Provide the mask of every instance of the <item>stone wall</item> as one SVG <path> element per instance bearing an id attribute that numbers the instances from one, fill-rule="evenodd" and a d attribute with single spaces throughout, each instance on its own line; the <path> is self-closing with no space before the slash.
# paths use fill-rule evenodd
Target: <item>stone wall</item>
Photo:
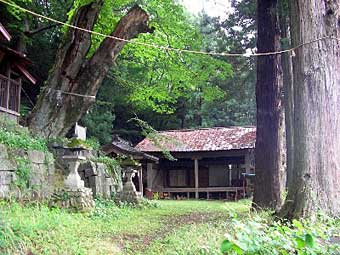
<path id="1" fill-rule="evenodd" d="M 93 195 L 105 198 L 110 198 L 114 194 L 122 189 L 121 176 L 118 181 L 112 178 L 106 165 L 98 162 L 95 162 L 92 160 L 98 158 L 98 152 L 94 151 L 84 150 L 81 151 L 81 155 L 87 158 L 87 162 L 82 163 L 78 169 L 78 172 L 86 187 L 92 189 Z M 55 156 L 58 168 L 63 169 L 63 173 L 66 177 L 69 172 L 67 169 L 67 165 L 63 158 L 66 155 L 72 153 L 69 149 L 62 147 L 54 146 L 56 147 L 50 148 Z"/>
<path id="2" fill-rule="evenodd" d="M 67 163 L 61 158 L 68 153 L 65 149 L 56 151 L 52 149 L 53 153 L 29 150 L 27 151 L 19 149 L 14 150 L 8 148 L 4 145 L 0 143 L 0 198 L 20 197 L 41 199 L 50 197 L 54 191 L 64 188 L 64 181 L 69 173 Z M 91 189 L 94 196 L 98 196 L 106 198 L 110 198 L 111 196 L 122 188 L 121 180 L 118 181 L 112 178 L 106 165 L 102 163 L 93 162 L 89 160 L 85 163 L 82 163 L 78 170 L 79 175 L 84 181 L 86 187 Z M 17 159 L 23 160 L 29 170 L 25 187 L 18 188 L 17 184 L 20 177 L 20 163 Z M 88 158 L 94 157 L 94 152 L 86 152 Z"/>
<path id="3" fill-rule="evenodd" d="M 0 143 L 0 198 L 7 198 L 12 196 L 17 197 L 25 196 L 37 198 L 45 198 L 51 195 L 55 186 L 56 175 L 55 171 L 53 155 L 50 153 L 31 150 L 26 151 L 19 149 L 10 149 Z M 25 169 L 27 177 L 24 181 L 26 187 L 19 189 L 16 183 L 20 181 L 20 178 L 23 178 L 19 172 L 20 160 L 25 162 Z"/>
<path id="4" fill-rule="evenodd" d="M 109 173 L 107 168 L 105 164 L 90 161 L 80 165 L 78 171 L 81 178 L 85 183 L 85 187 L 91 188 L 94 196 L 98 196 L 106 198 L 109 198 L 115 193 L 121 189 L 121 183 L 114 180 Z"/>

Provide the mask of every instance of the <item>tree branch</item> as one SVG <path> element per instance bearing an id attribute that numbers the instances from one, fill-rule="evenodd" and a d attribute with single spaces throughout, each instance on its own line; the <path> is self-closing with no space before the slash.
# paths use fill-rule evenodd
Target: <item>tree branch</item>
<path id="1" fill-rule="evenodd" d="M 52 28 L 60 26 L 62 24 L 48 24 L 50 25 L 42 26 L 34 30 L 26 31 L 23 33 L 27 36 L 30 37 L 34 35 L 44 31 L 47 30 L 52 29 Z"/>

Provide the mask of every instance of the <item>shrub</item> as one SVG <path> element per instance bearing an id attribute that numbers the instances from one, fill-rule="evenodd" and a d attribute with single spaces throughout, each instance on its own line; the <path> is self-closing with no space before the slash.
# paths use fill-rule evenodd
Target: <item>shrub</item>
<path id="1" fill-rule="evenodd" d="M 233 219 L 230 228 L 231 232 L 225 235 L 226 238 L 221 245 L 221 252 L 224 254 L 244 254 L 251 255 L 255 254 L 266 255 L 280 255 L 297 254 L 301 255 L 332 254 L 339 254 L 340 247 L 330 242 L 330 238 L 335 234 L 335 231 L 340 224 L 333 219 L 323 216 L 316 222 L 312 222 L 308 220 L 294 220 L 291 222 L 274 221 L 270 218 L 255 214 L 245 222 L 236 218 Z"/>
<path id="2" fill-rule="evenodd" d="M 15 172 L 17 177 L 14 184 L 21 190 L 28 188 L 28 184 L 31 170 L 30 161 L 24 157 L 16 156 L 15 159 L 18 165 L 16 170 Z"/>
<path id="3" fill-rule="evenodd" d="M 91 161 L 105 164 L 109 172 L 109 173 L 114 180 L 117 185 L 117 186 L 121 186 L 122 178 L 121 172 L 122 170 L 120 165 L 118 161 L 114 159 L 107 156 L 98 156 L 100 157 L 91 158 Z"/>
<path id="4" fill-rule="evenodd" d="M 122 212 L 118 207 L 113 200 L 108 200 L 99 198 L 95 198 L 95 208 L 91 213 L 89 216 L 92 219 L 100 219 L 105 221 L 109 221 L 113 219 L 117 219 L 121 214 L 122 216 Z"/>
<path id="5" fill-rule="evenodd" d="M 10 148 L 14 148 L 15 149 L 20 148 L 26 150 L 33 149 L 31 150 L 47 151 L 47 144 L 46 140 L 38 137 L 34 137 L 29 131 L 28 129 L 19 125 L 14 121 L 0 116 L 0 143 L 6 145 Z"/>
<path id="6" fill-rule="evenodd" d="M 127 202 L 119 201 L 116 202 L 117 206 L 121 208 L 131 208 L 142 209 L 155 208 L 159 208 L 160 206 L 159 202 L 143 198 L 142 197 L 138 203 L 131 203 Z"/>

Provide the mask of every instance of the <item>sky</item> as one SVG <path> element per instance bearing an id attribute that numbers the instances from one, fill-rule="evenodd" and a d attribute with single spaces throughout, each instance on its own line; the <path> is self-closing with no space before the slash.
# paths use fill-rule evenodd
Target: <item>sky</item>
<path id="1" fill-rule="evenodd" d="M 194 14 L 197 14 L 203 10 L 210 16 L 218 16 L 222 18 L 222 19 L 228 16 L 226 15 L 232 11 L 229 0 L 181 0 L 183 4 L 188 10 L 190 12 Z"/>

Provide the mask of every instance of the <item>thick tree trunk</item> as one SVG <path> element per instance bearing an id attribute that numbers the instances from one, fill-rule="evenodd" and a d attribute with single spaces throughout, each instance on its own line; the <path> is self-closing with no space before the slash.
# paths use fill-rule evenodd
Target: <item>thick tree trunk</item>
<path id="1" fill-rule="evenodd" d="M 283 80 L 284 102 L 284 117 L 285 121 L 286 155 L 286 186 L 288 186 L 288 183 L 292 181 L 293 161 L 294 157 L 293 146 L 293 134 L 294 130 L 293 128 L 294 104 L 293 100 L 294 96 L 293 87 L 293 79 L 292 60 L 291 53 L 284 53 L 281 57 L 282 68 L 283 72 Z M 281 44 L 283 49 L 287 49 L 291 47 L 291 39 L 289 29 L 289 6 L 286 6 L 284 1 L 280 1 L 279 10 L 279 15 L 281 35 Z"/>
<path id="2" fill-rule="evenodd" d="M 284 175 L 283 146 L 283 114 L 281 102 L 282 88 L 282 80 L 281 59 L 279 55 L 267 56 L 258 57 L 257 66 L 256 100 L 257 102 L 257 134 L 255 154 L 256 173 L 253 206 L 259 208 L 269 208 L 278 209 L 281 205 L 282 181 Z M 258 39 L 257 44 L 258 52 L 268 52 L 275 51 L 280 49 L 280 34 L 277 11 L 277 0 L 258 0 L 257 6 L 258 8 Z"/>
<path id="3" fill-rule="evenodd" d="M 289 183 L 287 199 L 280 215 L 287 218 L 294 218 L 310 216 L 318 210 L 322 210 L 331 215 L 340 216 L 340 116 L 339 112 L 340 106 L 340 45 L 338 40 L 324 40 L 312 44 L 306 45 L 295 51 L 296 55 L 293 61 L 294 89 L 294 160 L 293 182 Z M 340 6 L 340 1 L 320 0 L 291 0 L 292 40 L 294 45 L 309 41 L 326 36 L 340 37 L 340 26 L 339 22 Z"/>
<path id="4" fill-rule="evenodd" d="M 87 32 L 71 29 L 67 33 L 66 42 L 58 51 L 56 62 L 46 83 L 46 86 L 42 92 L 29 120 L 29 127 L 35 133 L 45 137 L 53 137 L 65 135 L 68 131 L 82 116 L 89 108 L 92 104 L 103 79 L 113 64 L 126 42 L 109 38 L 104 39 L 100 46 L 90 59 L 86 58 L 91 45 L 91 35 Z M 127 39 L 131 39 L 135 37 L 140 33 L 151 32 L 147 25 L 148 17 L 147 13 L 139 7 L 135 6 L 121 19 L 114 30 L 111 35 L 120 38 Z M 103 2 L 102 1 L 91 3 L 80 8 L 73 19 L 73 25 L 92 30 Z"/>

